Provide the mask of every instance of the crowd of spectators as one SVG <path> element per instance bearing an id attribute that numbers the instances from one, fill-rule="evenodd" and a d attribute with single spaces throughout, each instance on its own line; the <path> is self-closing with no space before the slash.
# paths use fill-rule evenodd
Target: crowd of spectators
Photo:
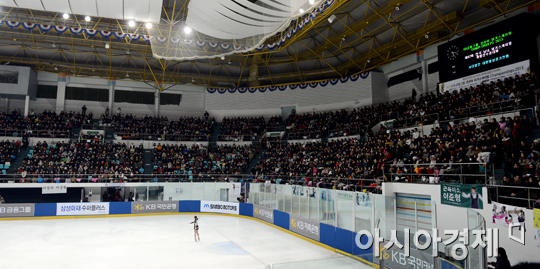
<path id="1" fill-rule="evenodd" d="M 0 142 L 0 163 L 3 167 L 0 169 L 4 169 L 6 164 L 7 164 L 8 168 L 13 161 L 14 161 L 18 154 L 20 149 L 21 144 L 20 141 L 11 140 L 13 141 L 5 140 L 3 140 L 1 141 Z"/>
<path id="2" fill-rule="evenodd" d="M 259 136 L 263 134 L 267 124 L 263 116 L 258 117 L 227 117 L 223 118 L 219 131 L 218 140 L 223 141 L 255 141 Z"/>
<path id="3" fill-rule="evenodd" d="M 80 128 L 83 124 L 88 123 L 93 117 L 92 113 L 87 114 L 85 113 L 65 112 L 57 113 L 46 109 L 43 113 L 36 114 L 33 110 L 29 111 L 28 116 L 22 116 L 20 109 L 11 111 L 11 113 L 0 113 L 0 128 L 8 135 L 20 136 L 25 132 L 31 137 L 41 137 L 62 138 L 66 138 L 70 136 L 73 128 Z"/>
<path id="4" fill-rule="evenodd" d="M 130 114 L 124 115 L 118 114 L 108 117 L 104 114 L 100 119 L 100 124 L 110 124 L 114 126 L 116 135 L 126 140 L 152 140 L 175 141 L 208 141 L 215 123 L 213 119 L 208 120 L 198 117 L 182 117 L 176 120 L 169 120 L 166 116 L 158 117 L 151 116 L 139 117 Z"/>
<path id="5" fill-rule="evenodd" d="M 383 120 L 393 120 L 393 127 L 418 126 L 433 123 L 435 127 L 425 134 L 417 129 L 401 132 L 381 126 L 380 131 L 365 138 L 288 144 L 270 143 L 250 172 L 258 178 L 268 176 L 295 184 L 299 183 L 314 186 L 331 186 L 338 189 L 354 189 L 365 184 L 361 179 L 395 181 L 409 181 L 430 178 L 440 181 L 471 183 L 485 183 L 485 172 L 504 165 L 505 185 L 529 187 L 540 187 L 540 143 L 527 143 L 534 124 L 527 115 L 511 117 L 491 116 L 495 113 L 531 107 L 535 104 L 533 89 L 540 83 L 535 73 L 507 78 L 452 92 L 439 91 L 381 104 L 345 110 L 297 114 L 294 109 L 284 124 L 293 131 L 288 139 L 309 139 L 339 137 L 362 133 Z M 99 138 L 84 142 L 50 145 L 39 143 L 32 154 L 24 160 L 19 171 L 26 176 L 41 174 L 51 175 L 58 174 L 104 174 L 121 178 L 142 172 L 142 146 L 138 147 L 118 144 L 101 144 Z M 197 178 L 204 174 L 243 174 L 259 151 L 259 146 L 225 146 L 211 147 L 157 144 L 152 151 L 153 174 L 178 175 Z M 202 118 L 186 117 L 171 121 L 166 117 L 122 115 L 119 109 L 115 115 L 102 114 L 100 123 L 113 125 L 117 135 L 124 139 L 187 140 L 208 141 L 214 124 L 214 119 Z M 32 114 L 23 119 L 17 111 L 0 115 L 0 125 L 8 129 L 23 129 L 32 132 L 73 128 L 93 117 L 84 113 L 56 113 L 48 111 L 38 115 Z M 256 141 L 268 126 L 279 126 L 282 121 L 280 116 L 271 117 L 268 122 L 262 117 L 247 117 L 224 118 L 220 127 L 218 140 L 241 141 Z M 523 189 L 508 188 L 509 197 L 525 198 Z M 0 161 L 12 158 L 4 145 Z M 476 123 L 471 117 L 486 118 Z"/>
<path id="6" fill-rule="evenodd" d="M 259 147 L 248 145 L 244 146 L 230 145 L 222 145 L 215 148 L 208 148 L 196 145 L 189 147 L 185 145 L 163 145 L 159 144 L 154 146 L 153 153 L 154 174 L 166 174 L 170 175 L 177 174 L 194 177 L 204 174 L 241 174 L 245 173 L 248 166 L 259 151 Z"/>
<path id="7" fill-rule="evenodd" d="M 18 172 L 23 180 L 27 180 L 34 181 L 38 179 L 47 180 L 75 182 L 79 182 L 83 179 L 90 179 L 95 182 L 108 179 L 130 180 L 139 174 L 144 172 L 143 165 L 143 149 L 142 144 L 138 146 L 122 144 L 124 143 L 108 144 L 98 143 L 92 140 L 91 142 L 59 142 L 52 144 L 45 142 L 38 142 L 29 155 L 25 157 L 20 166 Z"/>

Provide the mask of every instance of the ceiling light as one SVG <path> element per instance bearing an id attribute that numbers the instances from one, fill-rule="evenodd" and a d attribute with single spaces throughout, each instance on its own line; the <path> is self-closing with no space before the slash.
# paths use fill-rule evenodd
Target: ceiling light
<path id="1" fill-rule="evenodd" d="M 192 31 L 192 30 L 189 26 L 185 26 L 187 27 L 184 27 L 184 31 L 186 34 L 190 34 Z"/>
<path id="2" fill-rule="evenodd" d="M 128 24 L 130 27 L 134 27 L 135 26 L 135 22 L 133 21 L 129 21 Z"/>
<path id="3" fill-rule="evenodd" d="M 230 59 L 228 62 L 229 66 L 231 63 Z"/>
<path id="4" fill-rule="evenodd" d="M 64 12 L 63 17 L 64 19 L 68 19 L 69 18 L 69 14 L 65 13 Z"/>
<path id="5" fill-rule="evenodd" d="M 130 55 L 130 51 L 129 48 L 126 52 L 127 55 Z"/>
<path id="6" fill-rule="evenodd" d="M 9 60 L 8 62 L 4 63 L 4 65 L 9 65 L 10 64 Z"/>
<path id="7" fill-rule="evenodd" d="M 342 41 L 345 41 L 346 40 L 346 36 L 344 35 L 342 39 Z"/>
<path id="8" fill-rule="evenodd" d="M 225 60 L 225 57 L 223 56 L 221 56 L 221 60 Z"/>
<path id="9" fill-rule="evenodd" d="M 108 42 L 105 43 L 105 48 L 108 49 L 110 48 L 110 46 Z"/>
<path id="10" fill-rule="evenodd" d="M 333 13 L 328 19 L 329 23 L 332 23 L 336 18 L 336 17 Z"/>
<path id="11" fill-rule="evenodd" d="M 58 67 L 55 66 L 54 69 L 56 71 L 58 71 Z"/>
<path id="12" fill-rule="evenodd" d="M 301 13 L 304 13 L 304 10 L 303 9 L 299 9 L 300 14 Z"/>
<path id="13" fill-rule="evenodd" d="M 368 65 L 370 63 L 372 59 L 370 58 L 368 58 L 367 61 Z"/>
<path id="14" fill-rule="evenodd" d="M 315 2 L 315 0 L 309 0 L 309 4 L 313 5 Z"/>
<path id="15" fill-rule="evenodd" d="M 129 77 L 129 73 L 125 73 L 127 74 L 124 76 Z"/>
<path id="16" fill-rule="evenodd" d="M 425 38 L 428 39 L 430 37 L 431 33 L 429 32 L 428 31 L 425 35 Z"/>
<path id="17" fill-rule="evenodd" d="M 85 16 L 85 21 L 89 22 L 91 20 L 90 16 Z"/>
<path id="18" fill-rule="evenodd" d="M 56 46 L 55 42 L 54 41 L 53 44 L 51 45 L 54 49 Z"/>
<path id="19" fill-rule="evenodd" d="M 152 24 L 149 22 L 148 22 L 145 24 L 146 28 L 152 28 Z"/>
<path id="20" fill-rule="evenodd" d="M 195 83 L 195 79 L 193 77 L 192 79 L 192 83 Z"/>
<path id="21" fill-rule="evenodd" d="M 396 11 L 399 11 L 401 6 L 403 5 L 398 3 L 395 8 Z"/>

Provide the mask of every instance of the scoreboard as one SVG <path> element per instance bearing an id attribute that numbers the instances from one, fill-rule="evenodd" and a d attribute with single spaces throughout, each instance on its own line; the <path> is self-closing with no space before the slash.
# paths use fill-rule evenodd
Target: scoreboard
<path id="1" fill-rule="evenodd" d="M 495 24 L 452 41 L 442 44 L 438 46 L 439 76 L 440 82 L 446 82 L 515 63 L 528 60 L 532 57 L 530 51 L 534 48 L 528 40 L 531 34 L 527 21 L 524 17 L 528 17 L 529 14 L 522 14 Z"/>

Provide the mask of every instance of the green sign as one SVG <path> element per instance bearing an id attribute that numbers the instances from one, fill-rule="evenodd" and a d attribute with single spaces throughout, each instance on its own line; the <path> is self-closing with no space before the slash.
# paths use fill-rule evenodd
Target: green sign
<path id="1" fill-rule="evenodd" d="M 270 132 L 268 135 L 268 137 L 277 137 L 281 136 L 281 132 Z"/>
<path id="2" fill-rule="evenodd" d="M 98 135 L 99 133 L 99 131 L 87 131 L 87 134 L 90 135 Z"/>
<path id="3" fill-rule="evenodd" d="M 483 209 L 483 200 L 482 191 L 483 185 L 475 184 L 454 184 L 440 183 L 441 191 L 441 204 L 451 205 L 455 206 L 478 209 Z"/>

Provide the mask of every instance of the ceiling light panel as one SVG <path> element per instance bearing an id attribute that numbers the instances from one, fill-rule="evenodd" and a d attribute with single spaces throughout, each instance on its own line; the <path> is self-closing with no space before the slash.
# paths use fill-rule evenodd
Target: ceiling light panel
<path id="1" fill-rule="evenodd" d="M 139 22 L 148 22 L 156 24 L 160 22 L 163 0 L 40 0 L 0 0 L 0 5 L 11 7 L 24 8 L 35 10 L 64 13 L 72 15 L 81 15 L 90 16 L 94 18 L 107 18 L 125 20 L 133 20 Z"/>

